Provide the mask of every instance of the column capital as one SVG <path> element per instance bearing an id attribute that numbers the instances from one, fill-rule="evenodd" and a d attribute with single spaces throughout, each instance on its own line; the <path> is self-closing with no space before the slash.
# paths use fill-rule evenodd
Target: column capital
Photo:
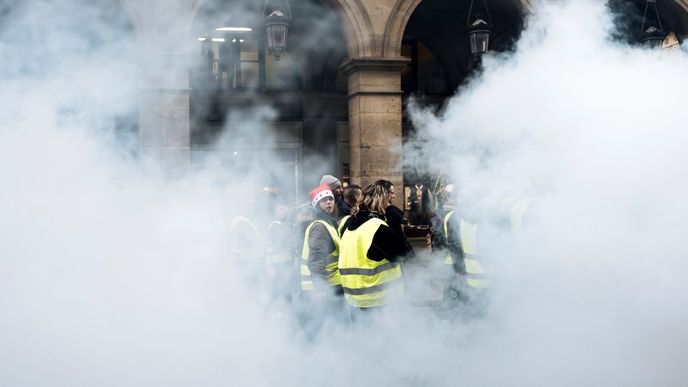
<path id="1" fill-rule="evenodd" d="M 369 95 L 392 95 L 400 97 L 402 93 L 401 86 L 401 70 L 411 61 L 406 58 L 383 58 L 362 57 L 358 58 L 350 58 L 342 64 L 341 68 L 348 78 L 348 94 L 350 98 L 356 95 L 366 94 Z"/>
<path id="2" fill-rule="evenodd" d="M 405 66 L 411 62 L 410 58 L 403 57 L 395 58 L 386 58 L 364 57 L 357 57 L 353 58 L 349 58 L 339 67 L 345 75 L 350 75 L 355 72 L 362 71 L 379 71 L 400 72 Z"/>

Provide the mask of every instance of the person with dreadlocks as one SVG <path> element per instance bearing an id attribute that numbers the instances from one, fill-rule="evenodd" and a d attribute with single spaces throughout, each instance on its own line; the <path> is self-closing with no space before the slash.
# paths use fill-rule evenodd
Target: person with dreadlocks
<path id="1" fill-rule="evenodd" d="M 378 180 L 363 190 L 361 198 L 352 209 L 352 214 L 341 229 L 341 235 L 338 266 L 342 288 L 347 302 L 351 307 L 364 310 L 383 306 L 400 300 L 404 294 L 400 258 L 407 252 L 402 236 L 392 229 L 388 223 L 384 212 L 395 196 L 393 183 L 385 180 Z"/>

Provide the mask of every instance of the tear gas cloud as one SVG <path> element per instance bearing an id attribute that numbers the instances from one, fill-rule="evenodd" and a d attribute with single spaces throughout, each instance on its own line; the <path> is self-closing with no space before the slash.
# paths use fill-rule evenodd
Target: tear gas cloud
<path id="1" fill-rule="evenodd" d="M 680 237 L 684 232 L 686 182 L 685 133 L 682 117 L 682 94 L 688 84 L 685 55 L 643 50 L 610 40 L 613 17 L 603 2 L 571 1 L 565 4 L 542 5 L 523 32 L 514 53 L 485 57 L 484 71 L 458 93 L 439 117 L 417 108 L 414 123 L 424 129 L 416 140 L 428 145 L 419 155 L 429 164 L 448 165 L 450 178 L 458 187 L 458 200 L 469 217 L 496 218 L 504 208 L 504 199 L 516 195 L 534 198 L 526 216 L 530 227 L 514 241 L 487 223 L 483 229 L 494 238 L 479 249 L 494 259 L 499 279 L 491 312 L 499 325 L 498 331 L 490 331 L 467 362 L 471 364 L 488 364 L 501 375 L 493 384 L 601 384 L 682 384 L 687 376 L 681 364 L 687 337 L 680 327 L 687 317 L 682 307 L 687 295 L 681 274 L 687 250 Z"/>
<path id="2" fill-rule="evenodd" d="M 411 308 L 394 319 L 357 327 L 335 324 L 314 340 L 306 340 L 277 306 L 267 305 L 260 290 L 244 284 L 229 231 L 229 219 L 246 208 L 253 195 L 240 195 L 262 172 L 256 165 L 278 164 L 278 157 L 267 152 L 236 170 L 220 159 L 203 159 L 186 178 L 173 180 L 136 164 L 126 127 L 136 122 L 136 69 L 122 50 L 135 50 L 132 31 L 117 23 L 101 23 L 102 4 L 56 5 L 38 1 L 8 7 L 2 25 L 2 80 L 0 123 L 0 174 L 3 178 L 0 248 L 0 385 L 349 385 L 353 382 L 365 385 L 544 385 L 683 385 L 686 380 L 686 293 L 681 274 L 687 249 L 681 242 L 686 214 L 685 134 L 681 122 L 681 92 L 688 89 L 685 53 L 669 56 L 609 41 L 610 32 L 589 26 L 611 26 L 611 16 L 603 4 L 583 0 L 554 5 L 541 5 L 530 19 L 513 53 L 485 57 L 484 70 L 466 85 L 438 116 L 414 107 L 414 123 L 423 129 L 416 140 L 421 153 L 407 152 L 404 157 L 422 157 L 431 165 L 447 166 L 450 179 L 457 185 L 459 205 L 469 215 L 486 219 L 495 215 L 504 196 L 527 195 L 533 198 L 526 229 L 516 237 L 487 223 L 484 228 L 491 241 L 480 244 L 496 279 L 489 306 L 481 318 L 445 323 L 428 311 Z M 264 135 L 264 122 L 275 116 L 270 107 L 259 106 L 244 112 L 230 112 L 229 121 Z M 54 24 L 49 35 L 39 26 L 48 17 Z M 225 149 L 232 136 L 219 137 L 217 149 Z M 47 50 L 42 61 L 30 61 L 42 50 Z"/>

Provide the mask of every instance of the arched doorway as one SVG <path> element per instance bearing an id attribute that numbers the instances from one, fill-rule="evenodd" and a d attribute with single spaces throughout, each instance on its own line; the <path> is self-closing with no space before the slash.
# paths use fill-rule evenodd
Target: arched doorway
<path id="1" fill-rule="evenodd" d="M 412 60 L 407 69 L 404 69 L 403 91 L 406 95 L 417 94 L 425 94 L 443 96 L 451 95 L 473 70 L 471 66 L 471 59 L 466 22 L 471 1 L 424 0 L 418 6 L 410 18 L 405 30 L 402 46 L 402 55 L 410 57 Z M 494 51 L 502 51 L 509 50 L 517 39 L 523 26 L 524 12 L 522 2 L 515 1 L 488 1 L 489 14 L 493 23 L 492 35 L 490 49 Z M 429 79 L 437 77 L 440 71 L 447 82 L 440 91 L 436 86 L 431 88 L 431 92 L 426 92 L 428 83 L 438 83 Z M 474 8 L 482 8 L 482 1 L 477 0 Z M 434 71 L 427 67 L 435 67 Z"/>
<path id="2" fill-rule="evenodd" d="M 411 97 L 423 105 L 439 109 L 476 70 L 475 62 L 470 50 L 467 25 L 470 0 L 453 1 L 443 0 L 425 0 L 420 3 L 411 16 L 405 30 L 401 50 L 402 55 L 411 58 L 411 62 L 402 70 L 402 90 L 404 94 L 404 116 L 406 112 L 407 103 Z M 490 17 L 493 25 L 491 38 L 490 49 L 497 52 L 510 50 L 518 38 L 523 27 L 525 10 L 522 1 L 493 0 L 487 2 Z M 405 204 L 407 210 L 423 208 L 414 204 L 412 191 L 421 186 L 433 190 L 438 175 L 432 172 L 435 168 L 416 158 L 404 157 Z M 403 133 L 404 145 L 409 154 L 418 154 L 408 147 L 415 145 L 408 142 L 415 130 L 406 116 L 403 122 Z M 474 6 L 483 11 L 482 0 L 476 0 Z"/>
<path id="3" fill-rule="evenodd" d="M 609 0 L 609 7 L 614 15 L 615 28 L 614 38 L 618 40 L 631 44 L 638 44 L 642 38 L 642 28 L 646 2 L 645 0 Z M 683 1 L 673 0 L 656 1 L 656 3 L 662 26 L 667 36 L 665 42 L 665 46 L 674 43 L 679 46 L 684 40 L 688 34 L 688 7 Z M 648 15 L 648 18 L 653 19 L 655 15 Z"/>

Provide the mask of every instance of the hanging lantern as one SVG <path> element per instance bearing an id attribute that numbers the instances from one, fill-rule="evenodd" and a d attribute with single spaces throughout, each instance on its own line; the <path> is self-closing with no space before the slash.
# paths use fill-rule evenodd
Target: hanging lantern
<path id="1" fill-rule="evenodd" d="M 270 13 L 266 15 L 265 23 L 266 39 L 269 54 L 274 55 L 275 60 L 279 60 L 282 54 L 287 49 L 288 33 L 290 24 L 291 14 L 287 0 L 285 0 L 285 10 L 274 8 Z M 267 10 L 269 1 L 266 1 L 265 8 L 264 10 Z"/>
<path id="2" fill-rule="evenodd" d="M 642 33 L 641 42 L 645 47 L 653 49 L 662 47 L 662 44 L 666 35 L 663 29 L 661 21 L 657 7 L 656 0 L 646 0 L 645 8 L 641 30 Z"/>
<path id="3" fill-rule="evenodd" d="M 488 51 L 490 39 L 491 30 L 489 24 L 482 19 L 476 19 L 469 28 L 469 38 L 471 54 L 474 55 L 480 55 L 484 54 Z"/>
<path id="4" fill-rule="evenodd" d="M 471 54 L 475 56 L 480 56 L 488 52 L 492 27 L 491 19 L 486 1 L 487 0 L 483 0 L 483 6 L 485 18 L 483 18 L 479 12 L 474 12 L 474 0 L 471 0 L 468 13 L 467 21 L 467 25 Z"/>

